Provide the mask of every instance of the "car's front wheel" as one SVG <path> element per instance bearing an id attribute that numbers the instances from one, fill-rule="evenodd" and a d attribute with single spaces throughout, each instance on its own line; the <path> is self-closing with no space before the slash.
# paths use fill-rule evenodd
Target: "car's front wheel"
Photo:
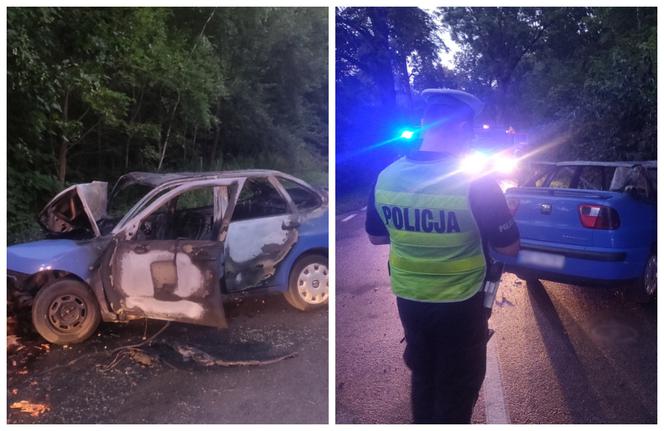
<path id="1" fill-rule="evenodd" d="M 328 280 L 329 274 L 327 257 L 322 255 L 307 255 L 296 262 L 290 274 L 288 290 L 284 294 L 285 298 L 289 304 L 298 309 L 305 311 L 315 309 L 327 304 L 329 296 L 329 285 Z"/>
<path id="2" fill-rule="evenodd" d="M 79 343 L 89 338 L 99 325 L 100 319 L 100 313 L 96 298 L 88 286 L 84 283 L 75 279 L 63 278 L 42 287 L 36 295 L 33 303 L 32 314 L 33 325 L 38 333 L 49 342 L 57 344 L 68 344 Z"/>

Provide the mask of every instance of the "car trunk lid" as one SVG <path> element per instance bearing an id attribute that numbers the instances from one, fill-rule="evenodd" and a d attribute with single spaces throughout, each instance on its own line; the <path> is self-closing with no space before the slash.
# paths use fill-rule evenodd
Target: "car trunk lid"
<path id="1" fill-rule="evenodd" d="M 522 239 L 581 246 L 593 246 L 594 238 L 597 233 L 606 234 L 606 231 L 584 227 L 581 221 L 579 206 L 583 204 L 587 205 L 610 206 L 610 202 L 616 193 L 591 190 L 563 189 L 535 187 L 510 188 L 506 193 L 507 204 L 514 210 L 514 218 L 519 228 L 520 234 Z"/>

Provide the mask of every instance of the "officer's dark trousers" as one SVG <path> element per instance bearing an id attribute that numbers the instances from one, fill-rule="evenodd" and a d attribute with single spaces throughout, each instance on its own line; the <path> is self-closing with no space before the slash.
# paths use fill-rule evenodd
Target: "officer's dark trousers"
<path id="1" fill-rule="evenodd" d="M 483 294 L 481 292 L 468 300 L 456 303 L 426 303 L 397 298 L 399 314 L 404 328 L 407 344 L 404 356 L 405 362 L 412 372 L 412 389 L 411 396 L 413 419 L 414 423 L 470 423 L 473 409 L 485 375 L 486 367 L 486 345 L 487 323 L 482 304 Z"/>

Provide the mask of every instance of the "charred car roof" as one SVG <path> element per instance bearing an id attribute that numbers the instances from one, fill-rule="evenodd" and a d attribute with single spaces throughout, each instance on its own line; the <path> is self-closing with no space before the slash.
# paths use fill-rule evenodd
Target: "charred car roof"
<path id="1" fill-rule="evenodd" d="M 202 172 L 188 172 L 166 173 L 140 172 L 142 171 L 130 172 L 120 177 L 116 182 L 111 192 L 111 196 L 129 185 L 136 184 L 144 185 L 152 187 L 156 187 L 168 184 L 206 179 L 243 178 L 257 177 L 276 176 L 288 179 L 311 188 L 312 186 L 298 178 L 280 171 L 264 169 L 249 169 L 245 170 L 212 171 Z"/>
<path id="2" fill-rule="evenodd" d="M 118 181 L 128 181 L 153 186 L 158 186 L 175 180 L 215 178 L 226 178 L 263 176 L 276 175 L 290 178 L 291 176 L 282 172 L 273 170 L 242 170 L 220 171 L 195 172 L 159 173 L 137 171 L 128 173 L 122 176 Z"/>

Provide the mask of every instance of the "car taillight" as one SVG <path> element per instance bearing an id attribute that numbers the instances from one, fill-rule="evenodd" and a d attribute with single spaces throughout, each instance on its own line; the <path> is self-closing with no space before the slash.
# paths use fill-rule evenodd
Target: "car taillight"
<path id="1" fill-rule="evenodd" d="M 516 198 L 506 198 L 506 202 L 508 207 L 513 217 L 514 216 L 519 206 L 520 201 Z"/>
<path id="2" fill-rule="evenodd" d="M 619 216 L 616 210 L 607 206 L 590 204 L 582 204 L 578 206 L 581 224 L 586 228 L 601 229 L 617 229 L 620 224 Z"/>

